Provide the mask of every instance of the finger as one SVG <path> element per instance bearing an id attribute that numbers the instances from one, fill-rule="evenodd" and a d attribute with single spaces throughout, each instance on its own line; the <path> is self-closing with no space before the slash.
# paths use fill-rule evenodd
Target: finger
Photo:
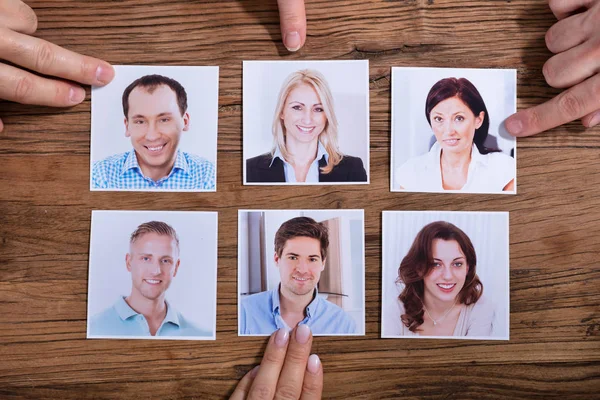
<path id="1" fill-rule="evenodd" d="M 34 71 L 47 75 L 59 77 L 78 82 L 91 85 L 102 86 L 111 81 L 114 76 L 114 71 L 111 65 L 98 59 L 78 54 L 60 47 L 49 42 L 0 27 L 0 58 Z"/>
<path id="2" fill-rule="evenodd" d="M 85 92 L 83 88 L 66 82 L 48 79 L 33 74 L 11 66 L 0 63 L 0 98 L 24 104 L 31 104 L 61 107 L 66 107 L 75 105 L 83 101 L 85 97 Z"/>
<path id="3" fill-rule="evenodd" d="M 301 398 L 301 400 L 316 400 L 321 399 L 323 387 L 323 372 L 322 365 L 319 358 L 316 354 L 312 354 L 309 358 L 306 371 L 305 372 Z"/>
<path id="4" fill-rule="evenodd" d="M 582 118 L 582 124 L 587 127 L 590 128 L 595 126 L 599 124 L 600 122 L 600 109 L 599 109 L 587 115 Z"/>
<path id="5" fill-rule="evenodd" d="M 528 109 L 519 112 L 509 117 L 505 122 L 505 126 L 508 132 L 514 136 L 529 136 L 555 127 L 582 117 L 600 108 L 600 73 L 563 92 L 554 98 L 544 103 Z"/>
<path id="6" fill-rule="evenodd" d="M 556 55 L 549 59 L 544 65 L 542 70 L 547 83 L 551 86 L 557 88 L 567 88 L 575 85 L 595 74 L 600 68 L 600 45 L 597 44 L 590 40 L 581 45 Z"/>
<path id="7" fill-rule="evenodd" d="M 2 132 L 4 127 L 4 125 L 1 119 L 0 120 L 0 132 Z"/>
<path id="8" fill-rule="evenodd" d="M 288 50 L 293 52 L 298 50 L 304 45 L 306 38 L 306 17 L 304 0 L 278 0 L 280 23 L 283 43 Z"/>
<path id="9" fill-rule="evenodd" d="M 248 399 L 269 399 L 273 398 L 277 386 L 277 382 L 284 362 L 285 356 L 289 341 L 289 332 L 285 329 L 280 329 L 271 336 L 260 365 L 260 368 L 253 382 L 248 395 Z"/>
<path id="10" fill-rule="evenodd" d="M 585 14 L 577 14 L 558 21 L 548 30 L 545 36 L 545 41 L 548 49 L 555 54 L 563 52 L 579 45 L 589 38 L 589 33 L 584 23 L 585 21 Z"/>
<path id="11" fill-rule="evenodd" d="M 563 19 L 571 15 L 581 9 L 585 9 L 590 8 L 592 4 L 595 0 L 549 0 L 549 4 L 550 8 L 558 20 Z"/>
<path id="12" fill-rule="evenodd" d="M 312 343 L 312 335 L 309 327 L 305 324 L 301 324 L 292 332 L 283 368 L 280 375 L 276 391 L 276 397 L 286 398 L 299 398 L 302 390 L 303 383 L 303 379 L 306 369 Z"/>
<path id="13" fill-rule="evenodd" d="M 9 29 L 28 34 L 31 34 L 35 32 L 37 28 L 37 17 L 34 11 L 26 4 L 19 0 L 2 0 L 0 3 L 0 25 Z"/>
<path id="14" fill-rule="evenodd" d="M 245 400 L 254 379 L 259 369 L 259 366 L 255 366 L 252 370 L 245 374 L 241 381 L 239 382 L 229 400 Z"/>

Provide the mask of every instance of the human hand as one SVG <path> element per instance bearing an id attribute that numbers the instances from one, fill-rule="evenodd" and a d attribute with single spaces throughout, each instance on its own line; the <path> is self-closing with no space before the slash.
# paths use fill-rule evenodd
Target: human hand
<path id="1" fill-rule="evenodd" d="M 546 43 L 549 50 L 555 54 L 544 64 L 543 73 L 548 84 L 557 88 L 569 88 L 554 98 L 544 103 L 516 113 L 506 120 L 505 125 L 508 132 L 515 136 L 530 136 L 580 118 L 584 126 L 591 127 L 600 124 L 600 0 L 549 0 L 549 6 L 558 20 L 546 33 Z"/>
<path id="2" fill-rule="evenodd" d="M 306 38 L 306 17 L 304 0 L 277 0 L 279 8 L 281 35 L 284 45 L 289 51 L 294 52 L 298 50 L 304 45 Z"/>
<path id="3" fill-rule="evenodd" d="M 308 326 L 303 324 L 294 329 L 291 333 L 284 329 L 280 329 L 271 335 L 261 363 L 245 375 L 237 386 L 230 400 L 256 399 L 291 398 L 307 400 L 314 399 L 321 399 L 323 383 L 323 369 L 318 356 L 314 354 L 309 356 L 312 343 L 312 335 Z"/>
<path id="4" fill-rule="evenodd" d="M 85 89 L 73 83 L 39 76 L 24 70 L 28 69 L 48 76 L 52 76 L 91 85 L 102 86 L 113 80 L 114 71 L 111 65 L 98 59 L 78 54 L 37 38 L 30 36 L 37 30 L 37 17 L 33 10 L 20 0 L 0 0 L 0 58 L 16 66 L 0 63 L 0 98 L 20 103 L 62 107 L 74 106 L 85 99 Z M 0 119 L 0 132 L 4 125 Z"/>

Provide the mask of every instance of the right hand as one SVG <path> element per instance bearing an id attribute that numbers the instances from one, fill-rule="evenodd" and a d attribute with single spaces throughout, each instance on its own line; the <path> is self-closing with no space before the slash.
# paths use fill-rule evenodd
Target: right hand
<path id="1" fill-rule="evenodd" d="M 20 0 L 0 0 L 0 58 L 17 66 L 0 63 L 0 98 L 18 103 L 62 107 L 74 106 L 85 99 L 85 90 L 78 85 L 61 80 L 43 77 L 29 72 L 18 66 L 46 75 L 96 86 L 103 86 L 113 79 L 114 71 L 111 65 L 98 59 L 78 54 L 43 40 L 30 36 L 37 30 L 37 16 L 31 8 Z M 4 127 L 0 119 L 0 133 Z"/>
<path id="2" fill-rule="evenodd" d="M 240 381 L 230 399 L 231 400 L 289 398 L 308 400 L 321 399 L 323 384 L 323 369 L 318 356 L 314 354 L 309 356 L 312 343 L 312 335 L 308 326 L 301 324 L 291 332 L 281 329 L 272 334 L 266 348 L 261 364 L 250 371 Z"/>

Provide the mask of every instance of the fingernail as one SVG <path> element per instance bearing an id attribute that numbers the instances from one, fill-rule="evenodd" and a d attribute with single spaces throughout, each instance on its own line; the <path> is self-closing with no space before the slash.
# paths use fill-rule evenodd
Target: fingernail
<path id="1" fill-rule="evenodd" d="M 296 337 L 296 341 L 301 344 L 305 344 L 308 342 L 310 335 L 311 332 L 309 327 L 305 324 L 302 324 L 297 327 L 295 337 Z"/>
<path id="2" fill-rule="evenodd" d="M 317 374 L 319 371 L 320 365 L 321 363 L 319 357 L 315 354 L 311 354 L 308 360 L 307 367 L 308 371 L 313 374 Z"/>
<path id="3" fill-rule="evenodd" d="M 70 102 L 74 104 L 78 104 L 82 102 L 84 100 L 85 96 L 85 90 L 79 87 L 71 87 L 69 93 L 69 98 Z"/>
<path id="4" fill-rule="evenodd" d="M 275 337 L 275 343 L 280 347 L 282 347 L 286 345 L 288 341 L 289 337 L 289 333 L 286 329 L 282 328 L 277 331 L 277 333 Z"/>
<path id="5" fill-rule="evenodd" d="M 294 31 L 295 32 L 289 32 L 285 34 L 284 39 L 284 44 L 287 49 L 292 52 L 294 52 L 298 50 L 301 46 L 301 41 L 300 36 L 298 32 Z"/>
<path id="6" fill-rule="evenodd" d="M 521 121 L 518 117 L 511 117 L 505 122 L 505 126 L 508 132 L 512 135 L 519 135 L 523 130 L 523 125 Z"/>
<path id="7" fill-rule="evenodd" d="M 255 378 L 259 370 L 260 366 L 261 365 L 257 365 L 251 370 L 250 375 L 251 378 Z M 309 360 L 310 362 L 310 357 Z"/>
<path id="8" fill-rule="evenodd" d="M 600 122 L 600 111 L 597 111 L 592 117 L 589 122 L 588 127 L 590 128 L 595 126 L 599 124 Z"/>
<path id="9" fill-rule="evenodd" d="M 96 80 L 100 83 L 104 85 L 108 83 L 112 80 L 113 76 L 113 72 L 112 68 L 108 68 L 105 66 L 100 65 L 97 67 L 96 74 Z"/>

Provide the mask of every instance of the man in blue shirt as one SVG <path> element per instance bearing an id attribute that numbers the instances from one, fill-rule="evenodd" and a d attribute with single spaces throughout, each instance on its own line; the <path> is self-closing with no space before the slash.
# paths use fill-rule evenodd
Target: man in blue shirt
<path id="1" fill-rule="evenodd" d="M 174 79 L 159 75 L 146 75 L 134 81 L 125 89 L 122 98 L 125 128 L 125 135 L 131 139 L 133 149 L 128 152 L 111 156 L 94 164 L 92 171 L 92 189 L 122 189 L 215 190 L 215 168 L 213 163 L 201 157 L 183 152 L 178 147 L 182 133 L 189 130 L 190 116 L 187 110 L 187 94 L 182 85 Z"/>
<path id="2" fill-rule="evenodd" d="M 283 223 L 275 235 L 275 251 L 274 260 L 280 274 L 280 284 L 272 290 L 252 295 L 243 300 L 240 307 L 240 334 L 270 334 L 276 330 L 283 328 L 290 330 L 300 324 L 307 324 L 315 334 L 356 334 L 356 326 L 354 320 L 338 306 L 318 296 L 317 287 L 321 273 L 324 269 L 329 244 L 327 227 L 308 217 L 297 217 Z"/>
<path id="3" fill-rule="evenodd" d="M 197 336 L 212 337 L 211 333 L 200 330 L 178 312 L 165 298 L 165 294 L 177 272 L 180 264 L 179 253 L 179 240 L 175 231 L 171 226 L 163 222 L 151 221 L 140 225 L 131 235 L 129 252 L 126 256 L 126 268 L 131 273 L 132 283 L 131 293 L 126 297 L 119 297 L 115 304 L 91 318 L 88 333 L 88 337 L 151 336 Z"/>

